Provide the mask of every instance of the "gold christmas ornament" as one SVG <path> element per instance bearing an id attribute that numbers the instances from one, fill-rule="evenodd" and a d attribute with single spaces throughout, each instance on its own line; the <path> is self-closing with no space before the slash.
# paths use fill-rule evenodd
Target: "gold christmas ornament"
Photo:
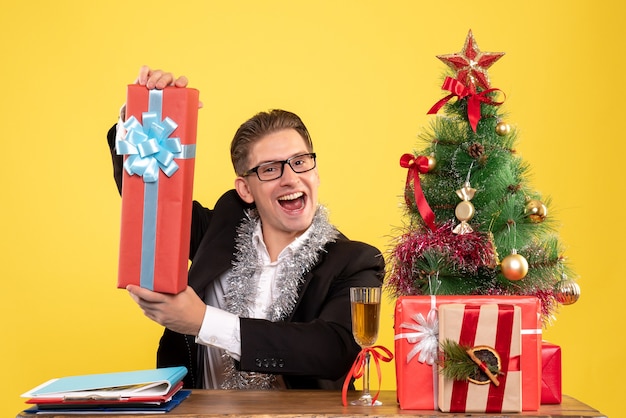
<path id="1" fill-rule="evenodd" d="M 429 154 L 431 155 L 427 157 L 428 161 L 428 172 L 429 172 L 433 171 L 436 166 L 437 161 L 436 160 L 434 156 L 434 154 Z"/>
<path id="2" fill-rule="evenodd" d="M 564 276 L 562 280 L 557 283 L 554 290 L 554 294 L 555 298 L 560 304 L 565 305 L 569 305 L 573 304 L 577 302 L 580 296 L 580 288 L 578 284 L 574 281 Z"/>
<path id="3" fill-rule="evenodd" d="M 459 221 L 468 221 L 472 219 L 475 214 L 475 208 L 473 204 L 469 201 L 462 201 L 456 206 L 455 211 L 455 215 Z"/>
<path id="4" fill-rule="evenodd" d="M 546 205 L 542 202 L 536 199 L 530 199 L 526 204 L 524 212 L 527 217 L 534 223 L 540 223 L 544 221 L 547 216 L 548 212 Z"/>
<path id="5" fill-rule="evenodd" d="M 502 273 L 508 280 L 515 281 L 523 279 L 527 275 L 528 271 L 528 264 L 527 260 L 514 249 L 513 249 L 511 254 L 505 257 L 500 264 Z"/>
<path id="6" fill-rule="evenodd" d="M 504 136 L 510 133 L 511 128 L 509 127 L 511 126 L 504 122 L 498 122 L 495 129 L 496 133 L 500 136 Z"/>
<path id="7" fill-rule="evenodd" d="M 475 213 L 475 209 L 473 204 L 469 201 L 475 196 L 476 189 L 472 188 L 468 180 L 466 181 L 463 187 L 455 192 L 462 201 L 455 207 L 455 215 L 461 222 L 453 229 L 453 233 L 460 235 L 473 232 L 473 228 L 466 222 L 472 219 Z"/>

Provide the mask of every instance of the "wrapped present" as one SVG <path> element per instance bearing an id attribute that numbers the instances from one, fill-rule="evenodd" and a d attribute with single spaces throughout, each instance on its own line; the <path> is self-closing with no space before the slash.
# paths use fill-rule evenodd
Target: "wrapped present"
<path id="1" fill-rule="evenodd" d="M 515 305 L 501 304 L 447 304 L 439 306 L 439 345 L 444 348 L 448 344 L 462 348 L 454 358 L 445 356 L 445 351 L 438 364 L 439 372 L 439 390 L 438 395 L 439 409 L 444 412 L 519 412 L 522 408 L 520 357 L 521 357 L 521 308 Z M 454 378 L 443 374 L 445 368 L 453 368 L 460 364 L 471 371 L 474 367 L 477 371 L 466 374 L 461 378 L 457 369 Z"/>
<path id="2" fill-rule="evenodd" d="M 169 87 L 162 90 L 148 90 L 145 86 L 129 85 L 126 106 L 125 136 L 116 143 L 117 153 L 125 155 L 122 189 L 122 205 L 118 284 L 119 289 L 134 284 L 155 291 L 174 294 L 186 289 L 189 254 L 192 198 L 199 93 L 196 89 Z"/>
<path id="3" fill-rule="evenodd" d="M 437 358 L 439 324 L 438 323 L 438 309 L 442 304 L 459 303 L 496 303 L 517 305 L 521 307 L 522 355 L 521 359 L 522 381 L 522 410 L 539 410 L 541 389 L 541 337 L 542 327 L 539 302 L 537 298 L 524 296 L 403 296 L 396 301 L 394 326 L 395 334 L 394 344 L 398 400 L 401 409 L 418 410 L 438 410 L 438 377 L 437 368 L 433 366 Z"/>
<path id="4" fill-rule="evenodd" d="M 562 380 L 561 357 L 561 347 L 557 345 L 544 341 L 542 343 L 542 376 L 541 383 L 541 404 L 560 404 L 562 400 Z"/>

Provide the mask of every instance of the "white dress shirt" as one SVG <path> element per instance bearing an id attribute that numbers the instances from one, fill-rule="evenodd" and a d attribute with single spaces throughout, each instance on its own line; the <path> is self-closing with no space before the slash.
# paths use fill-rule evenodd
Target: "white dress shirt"
<path id="1" fill-rule="evenodd" d="M 240 360 L 241 352 L 240 324 L 238 316 L 224 310 L 225 306 L 224 296 L 228 290 L 228 278 L 230 274 L 230 270 L 209 286 L 205 295 L 206 311 L 196 342 L 205 347 L 204 360 L 204 382 L 203 387 L 207 389 L 219 389 L 223 380 L 224 360 L 222 356 L 223 351 L 236 360 Z M 272 262 L 264 242 L 260 222 L 258 222 L 253 233 L 253 244 L 257 251 L 260 268 L 251 280 L 257 281 L 255 302 L 253 306 L 248 307 L 250 312 L 249 318 L 269 319 L 268 310 L 278 295 L 279 286 L 277 274 L 279 270 L 279 266 L 291 257 L 310 233 L 310 228 L 280 252 L 277 261 Z"/>

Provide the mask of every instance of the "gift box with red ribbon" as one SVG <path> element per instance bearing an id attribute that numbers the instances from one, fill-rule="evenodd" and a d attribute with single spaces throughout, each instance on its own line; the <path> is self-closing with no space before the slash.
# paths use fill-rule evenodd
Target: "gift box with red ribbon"
<path id="1" fill-rule="evenodd" d="M 160 90 L 148 90 L 145 86 L 130 85 L 127 92 L 125 135 L 116 142 L 117 153 L 124 155 L 121 226 L 118 278 L 118 287 L 123 288 L 132 283 L 154 291 L 173 294 L 179 293 L 186 288 L 189 253 L 192 198 L 199 93 L 196 89 L 170 87 Z"/>
<path id="2" fill-rule="evenodd" d="M 444 412 L 485 412 L 489 413 L 504 412 L 519 412 L 522 408 L 520 358 L 521 360 L 521 308 L 515 305 L 503 304 L 446 304 L 439 307 L 439 343 L 441 347 L 451 344 L 461 348 L 460 357 L 446 358 L 445 348 L 438 364 L 439 372 L 439 388 L 438 397 L 439 409 Z M 447 367 L 453 367 L 459 363 L 464 364 L 463 368 L 476 371 L 464 376 L 447 377 L 442 371 Z"/>
<path id="3" fill-rule="evenodd" d="M 562 379 L 561 356 L 561 347 L 557 345 L 544 341 L 542 343 L 542 373 L 541 396 L 541 404 L 560 404 L 562 400 Z"/>
<path id="4" fill-rule="evenodd" d="M 394 353 L 395 357 L 398 401 L 401 409 L 416 410 L 438 410 L 438 370 L 433 365 L 437 360 L 439 326 L 438 309 L 442 304 L 459 303 L 488 304 L 508 304 L 520 306 L 521 312 L 522 355 L 520 361 L 522 376 L 522 410 L 538 410 L 540 404 L 541 384 L 541 338 L 542 326 L 538 298 L 523 296 L 402 296 L 396 301 L 394 327 L 395 332 Z"/>

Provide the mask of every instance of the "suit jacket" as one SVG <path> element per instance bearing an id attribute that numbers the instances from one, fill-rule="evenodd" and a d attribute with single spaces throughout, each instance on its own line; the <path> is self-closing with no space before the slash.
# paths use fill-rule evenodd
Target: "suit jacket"
<path id="1" fill-rule="evenodd" d="M 327 244 L 318 262 L 306 275 L 292 314 L 283 322 L 244 318 L 240 319 L 242 352 L 237 367 L 244 371 L 281 374 L 288 388 L 309 389 L 339 389 L 360 349 L 352 337 L 349 292 L 350 287 L 365 286 L 381 286 L 384 275 L 384 260 L 379 250 L 367 244 L 349 240 L 341 233 L 336 241 Z M 217 279 L 230 268 L 234 258 L 236 230 L 250 206 L 241 200 L 234 190 L 230 190 L 221 197 L 212 209 L 207 209 L 197 202 L 193 202 L 190 250 L 191 265 L 188 277 L 188 282 L 202 299 L 208 284 Z M 194 336 L 185 336 L 165 328 L 157 353 L 157 367 L 184 365 L 190 370 L 185 379 L 185 387 L 201 388 L 202 383 L 202 365 L 198 364 L 198 349 Z M 121 191 L 121 169 L 122 159 L 115 155 L 114 148 L 115 131 L 113 127 L 108 136 L 113 159 L 116 181 Z"/>

